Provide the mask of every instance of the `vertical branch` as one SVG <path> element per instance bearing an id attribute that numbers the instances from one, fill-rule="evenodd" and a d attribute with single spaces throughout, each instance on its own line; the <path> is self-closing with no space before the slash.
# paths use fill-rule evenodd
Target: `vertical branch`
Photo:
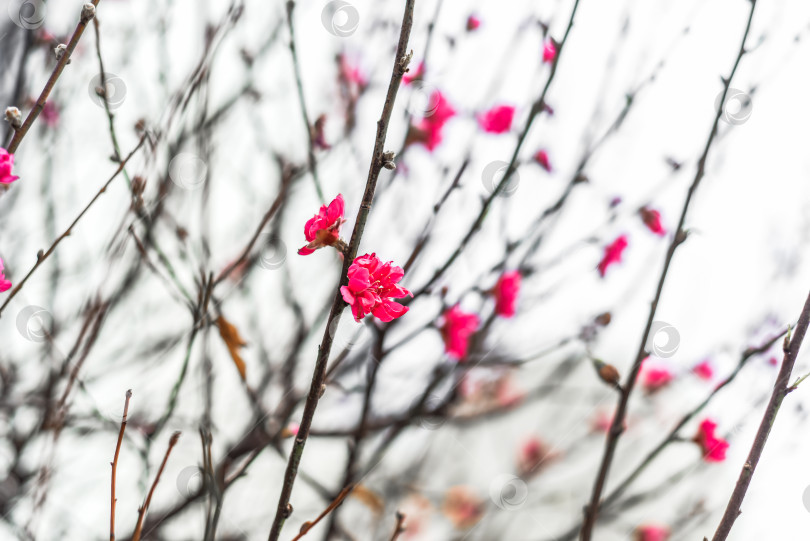
<path id="1" fill-rule="evenodd" d="M 344 304 L 339 288 L 348 282 L 347 271 L 356 256 L 365 225 L 373 200 L 379 174 L 383 166 L 383 152 L 388 126 L 399 86 L 411 57 L 405 55 L 413 20 L 414 0 L 406 0 L 402 24 L 391 77 L 381 117 L 378 121 L 374 148 L 363 198 L 357 216 L 350 243 L 346 253 L 341 271 L 340 279 L 326 324 L 304 410 L 303 417 L 288 462 L 276 512 L 269 536 L 269 541 L 277 541 L 284 523 L 293 511 L 289 501 L 305 445 L 317 405 L 323 389 L 327 364 L 332 344 L 333 325 L 338 325 Z"/>
<path id="2" fill-rule="evenodd" d="M 287 19 L 290 35 L 290 41 L 289 46 L 292 57 L 297 90 L 302 115 L 306 130 L 308 145 L 308 166 L 313 178 L 316 191 L 319 199 L 322 204 L 327 203 L 318 176 L 314 148 L 314 144 L 312 134 L 312 127 L 306 106 L 300 69 L 295 43 L 295 37 L 293 19 L 293 13 L 295 5 L 294 0 L 288 0 L 286 5 L 287 13 Z"/>
<path id="3" fill-rule="evenodd" d="M 800 348 L 810 322 L 810 296 L 807 297 L 792 339 L 789 332 L 784 341 L 784 355 L 780 370 L 775 383 L 773 391 L 748 456 L 744 464 L 721 521 L 713 537 L 713 541 L 725 541 L 736 519 L 741 513 L 741 506 L 757 465 L 761 456 L 778 412 L 785 396 L 796 389 L 796 385 L 789 386 L 789 381 Z"/>
<path id="4" fill-rule="evenodd" d="M 121 425 L 119 433 L 113 461 L 111 464 L 112 469 L 111 484 L 111 500 L 110 523 L 110 541 L 115 541 L 115 512 L 116 500 L 115 493 L 116 473 L 119 454 L 127 422 L 127 417 L 129 404 L 132 394 L 131 390 L 127 390 L 125 398 L 125 402 Z"/>
<path id="5" fill-rule="evenodd" d="M 180 436 L 180 432 L 175 432 L 170 439 L 168 447 L 162 462 L 147 496 L 144 504 L 139 510 L 138 520 L 132 537 L 132 541 L 139 541 L 140 539 L 144 519 L 152 497 L 173 447 L 175 446 Z"/>
<path id="6" fill-rule="evenodd" d="M 721 105 L 717 110 L 711 130 L 698 163 L 697 171 L 685 199 L 675 235 L 669 246 L 645 327 L 634 362 L 621 391 L 616 411 L 607 436 L 601 464 L 595 480 L 589 505 L 584 510 L 585 517 L 580 536 L 581 541 L 590 541 L 600 508 L 601 497 L 614 456 L 618 441 L 622 433 L 629 400 L 635 385 L 642 361 L 646 355 L 646 346 L 670 266 L 676 250 L 686 239 L 685 222 L 691 201 L 705 173 L 705 167 L 709 152 L 718 131 L 718 125 L 724 109 Z M 723 79 L 723 91 L 720 103 L 725 103 L 732 79 L 745 52 L 745 45 L 752 23 L 756 0 L 750 0 L 750 11 L 738 53 L 729 77 Z"/>

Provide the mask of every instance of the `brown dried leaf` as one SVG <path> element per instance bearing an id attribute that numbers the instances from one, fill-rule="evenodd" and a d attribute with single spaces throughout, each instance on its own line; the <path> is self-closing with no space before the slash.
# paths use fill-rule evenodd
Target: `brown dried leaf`
<path id="1" fill-rule="evenodd" d="M 372 491 L 363 485 L 359 484 L 354 487 L 351 495 L 356 498 L 370 509 L 376 514 L 382 514 L 385 508 L 384 503 L 380 495 Z"/>
<path id="2" fill-rule="evenodd" d="M 246 365 L 239 352 L 240 348 L 248 345 L 241 337 L 237 329 L 221 315 L 217 319 L 216 324 L 219 329 L 219 332 L 243 381 L 246 381 Z"/>

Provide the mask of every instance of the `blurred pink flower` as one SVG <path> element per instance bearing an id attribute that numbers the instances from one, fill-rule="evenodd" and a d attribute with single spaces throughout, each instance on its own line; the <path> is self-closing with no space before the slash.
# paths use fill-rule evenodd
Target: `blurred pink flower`
<path id="1" fill-rule="evenodd" d="M 477 330 L 479 323 L 479 317 L 475 314 L 463 312 L 457 304 L 444 312 L 443 317 L 444 322 L 440 330 L 445 343 L 445 350 L 448 355 L 453 358 L 460 361 L 466 357 L 470 338 L 473 333 Z"/>
<path id="2" fill-rule="evenodd" d="M 622 253 L 627 248 L 628 244 L 626 235 L 621 235 L 605 248 L 603 257 L 598 265 L 598 269 L 601 276 L 604 277 L 609 266 L 615 263 L 621 262 Z"/>
<path id="3" fill-rule="evenodd" d="M 408 72 L 403 75 L 402 82 L 407 85 L 414 81 L 422 81 L 424 74 L 424 62 L 419 62 L 415 67 L 411 67 Z"/>
<path id="4" fill-rule="evenodd" d="M 552 170 L 547 151 L 543 149 L 538 151 L 534 156 L 534 160 L 549 173 Z"/>
<path id="5" fill-rule="evenodd" d="M 406 138 L 406 144 L 417 142 L 425 145 L 429 151 L 433 151 L 442 141 L 442 131 L 446 122 L 457 113 L 438 89 L 431 94 L 429 103 L 433 105 L 427 113 L 425 117 L 416 124 L 412 124 Z"/>
<path id="6" fill-rule="evenodd" d="M 468 32 L 473 31 L 479 28 L 481 23 L 479 18 L 476 15 L 472 14 L 467 18 L 466 28 Z"/>
<path id="7" fill-rule="evenodd" d="M 709 419 L 704 419 L 700 425 L 697 433 L 693 439 L 702 449 L 704 460 L 708 462 L 721 462 L 725 460 L 726 456 L 726 452 L 729 446 L 728 442 L 716 436 L 715 432 L 717 425 L 715 422 Z"/>
<path id="8" fill-rule="evenodd" d="M 700 378 L 708 381 L 712 379 L 714 374 L 714 370 L 711 363 L 709 359 L 706 359 L 694 366 L 692 372 Z"/>
<path id="9" fill-rule="evenodd" d="M 474 494 L 470 488 L 463 486 L 455 486 L 448 489 L 445 495 L 444 501 L 442 505 L 442 512 L 454 526 L 455 528 L 465 530 L 475 526 L 481 519 L 485 510 L 484 502 Z"/>
<path id="10" fill-rule="evenodd" d="M 645 392 L 650 393 L 655 392 L 668 385 L 673 379 L 673 375 L 670 370 L 664 367 L 656 367 L 645 370 L 643 376 L 643 385 Z"/>
<path id="11" fill-rule="evenodd" d="M 389 322 L 405 314 L 409 309 L 390 298 L 402 298 L 412 294 L 408 290 L 397 285 L 405 273 L 400 267 L 393 266 L 391 262 L 384 263 L 373 253 L 355 258 L 348 270 L 348 286 L 341 286 L 341 293 L 344 300 L 351 305 L 354 318 L 358 322 L 369 313 L 384 322 Z"/>
<path id="12" fill-rule="evenodd" d="M 668 528 L 662 526 L 652 525 L 643 525 L 636 528 L 634 541 L 666 541 L 669 537 L 670 533 Z"/>
<path id="13" fill-rule="evenodd" d="M 60 116 L 59 110 L 56 106 L 52 101 L 47 101 L 44 106 L 40 113 L 46 125 L 53 128 L 58 124 Z"/>
<path id="14" fill-rule="evenodd" d="M 500 134 L 508 131 L 511 127 L 515 112 L 515 106 L 502 105 L 496 106 L 489 110 L 483 113 L 479 113 L 477 117 L 480 127 L 486 132 Z"/>
<path id="15" fill-rule="evenodd" d="M 308 255 L 312 253 L 317 249 L 327 246 L 331 246 L 339 240 L 339 229 L 345 221 L 343 217 L 344 211 L 344 200 L 342 194 L 338 194 L 336 198 L 328 205 L 322 205 L 318 213 L 306 222 L 304 230 L 306 239 L 310 243 L 299 249 L 298 255 Z"/>
<path id="16" fill-rule="evenodd" d="M 553 63 L 557 55 L 557 48 L 554 42 L 550 37 L 544 42 L 543 55 L 543 63 Z"/>
<path id="17" fill-rule="evenodd" d="M 359 67 L 351 64 L 345 55 L 341 54 L 339 57 L 340 71 L 340 76 L 348 82 L 356 84 L 359 88 L 364 88 L 368 85 L 368 81 L 365 75 Z"/>
<path id="18" fill-rule="evenodd" d="M 661 236 L 666 235 L 666 231 L 661 222 L 660 211 L 649 209 L 646 207 L 641 207 L 640 212 L 644 224 L 654 233 Z"/>
<path id="19" fill-rule="evenodd" d="M 9 184 L 17 180 L 20 177 L 11 175 L 14 162 L 14 155 L 10 153 L 4 148 L 0 147 L 0 184 Z"/>
<path id="20" fill-rule="evenodd" d="M 495 384 L 495 398 L 498 406 L 504 408 L 508 408 L 516 406 L 522 402 L 526 395 L 525 391 L 514 384 L 514 379 L 507 375 L 497 380 Z"/>
<path id="21" fill-rule="evenodd" d="M 509 271 L 502 274 L 498 281 L 493 289 L 493 293 L 496 303 L 495 310 L 496 314 L 503 317 L 510 318 L 514 316 L 516 311 L 516 303 L 521 284 L 521 275 L 519 271 Z"/>
<path id="22" fill-rule="evenodd" d="M 517 467 L 519 475 L 525 478 L 538 474 L 542 466 L 552 458 L 551 450 L 548 445 L 536 436 L 531 436 L 523 441 L 519 447 L 517 459 Z"/>
<path id="23" fill-rule="evenodd" d="M 0 259 L 0 292 L 4 292 L 11 288 L 12 284 L 9 280 L 6 279 L 4 272 L 4 266 L 3 261 L 4 260 Z"/>

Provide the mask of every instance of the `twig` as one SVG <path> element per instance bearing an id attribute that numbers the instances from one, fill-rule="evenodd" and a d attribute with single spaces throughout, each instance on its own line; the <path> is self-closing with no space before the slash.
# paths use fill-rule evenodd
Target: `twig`
<path id="1" fill-rule="evenodd" d="M 405 531 L 404 525 L 405 515 L 397 510 L 396 515 L 397 522 L 396 523 L 395 529 L 390 541 L 396 541 L 400 534 Z"/>
<path id="2" fill-rule="evenodd" d="M 127 417 L 129 404 L 132 394 L 131 390 L 127 390 L 125 398 L 125 402 L 121 425 L 119 433 L 113 461 L 111 464 L 112 469 L 111 486 L 111 500 L 110 523 L 110 541 L 115 541 L 115 509 L 116 501 L 115 492 L 116 472 L 119 454 L 127 422 Z"/>
<path id="3" fill-rule="evenodd" d="M 733 492 L 730 498 L 722 519 L 713 537 L 713 541 L 723 541 L 727 538 L 736 519 L 741 513 L 741 506 L 757 465 L 761 456 L 778 412 L 785 396 L 796 388 L 789 386 L 789 381 L 800 348 L 810 322 L 810 294 L 805 303 L 792 338 L 790 333 L 786 336 L 783 349 L 784 355 L 781 367 L 775 383 L 773 391 L 748 456 L 744 464 Z"/>
<path id="4" fill-rule="evenodd" d="M 71 234 L 72 230 L 90 208 L 101 196 L 107 189 L 112 182 L 124 168 L 126 164 L 135 154 L 145 142 L 147 134 L 144 133 L 135 147 L 124 160 L 119 163 L 118 167 L 102 187 L 68 227 L 53 243 L 44 254 L 38 254 L 37 261 L 31 269 L 21 281 L 13 288 L 4 302 L 0 307 L 0 317 L 5 308 L 17 294 L 37 269 L 54 251 L 61 241 Z"/>
<path id="5" fill-rule="evenodd" d="M 406 50 L 413 21 L 414 0 L 407 0 L 404 12 L 399 40 L 394 60 L 394 65 L 381 117 L 377 124 L 376 138 L 364 194 L 357 216 L 353 232 L 341 271 L 340 279 L 326 324 L 305 406 L 302 420 L 288 461 L 278 505 L 269 536 L 269 541 L 277 541 L 285 520 L 292 512 L 289 501 L 306 441 L 322 390 L 333 338 L 333 325 L 338 325 L 345 303 L 340 292 L 340 287 L 348 282 L 348 269 L 356 255 L 373 200 L 378 178 L 384 162 L 383 153 L 387 130 L 397 92 L 406 69 L 408 60 Z"/>
<path id="6" fill-rule="evenodd" d="M 69 61 L 89 21 L 94 17 L 95 8 L 100 0 L 92 0 L 93 9 L 82 8 L 80 20 L 68 44 L 66 49 L 58 61 L 46 84 L 36 102 L 34 107 L 29 113 L 21 127 L 15 131 L 10 143 L 6 147 L 9 153 L 15 153 L 20 143 L 44 107 L 48 97 L 60 75 Z"/>
<path id="7" fill-rule="evenodd" d="M 719 123 L 724 107 L 718 107 L 710 133 L 699 161 L 696 173 L 685 199 L 675 235 L 670 243 L 646 324 L 632 368 L 627 375 L 626 381 L 620 394 L 617 408 L 606 441 L 600 468 L 595 480 L 589 505 L 586 506 L 584 513 L 585 517 L 580 536 L 581 541 L 590 541 L 599 511 L 601 497 L 614 456 L 618 441 L 622 433 L 628 405 L 642 362 L 646 355 L 646 346 L 655 316 L 657 308 L 675 251 L 686 238 L 686 233 L 683 229 L 692 198 L 704 175 L 707 158 L 718 129 Z M 734 75 L 745 51 L 745 45 L 751 26 L 756 0 L 752 0 L 748 20 L 734 64 L 729 77 L 723 80 L 723 91 L 720 103 L 724 103 Z"/>
<path id="8" fill-rule="evenodd" d="M 139 541 L 144 519 L 145 516 L 152 497 L 173 447 L 176 445 L 181 433 L 179 431 L 174 433 L 170 439 L 168 447 L 162 462 L 147 496 L 144 505 L 140 507 L 138 520 L 132 537 L 132 541 Z"/>
<path id="9" fill-rule="evenodd" d="M 354 486 L 348 486 L 343 488 L 343 489 L 338 495 L 320 515 L 313 521 L 308 521 L 303 524 L 299 533 L 299 534 L 290 541 L 297 541 L 305 535 L 326 516 L 340 505 L 347 495 L 353 490 Z"/>

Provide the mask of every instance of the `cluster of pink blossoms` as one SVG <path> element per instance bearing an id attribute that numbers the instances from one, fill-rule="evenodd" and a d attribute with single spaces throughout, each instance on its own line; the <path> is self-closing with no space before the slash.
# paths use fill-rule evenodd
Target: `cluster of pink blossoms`
<path id="1" fill-rule="evenodd" d="M 10 153 L 4 148 L 0 147 L 0 184 L 8 185 L 16 181 L 20 177 L 12 175 L 12 170 L 14 162 L 14 155 Z M 12 283 L 7 279 L 4 273 L 4 264 L 2 259 L 0 259 L 0 292 L 4 292 L 8 290 L 12 287 Z"/>
<path id="2" fill-rule="evenodd" d="M 704 460 L 708 462 L 721 462 L 725 460 L 729 443 L 725 440 L 715 435 L 717 424 L 710 419 L 704 419 L 700 425 L 697 433 L 692 440 L 699 445 L 702 451 Z"/>
<path id="3" fill-rule="evenodd" d="M 308 244 L 298 250 L 299 255 L 308 255 L 312 253 L 317 249 L 327 246 L 334 246 L 340 239 L 339 230 L 345 221 L 343 217 L 345 204 L 341 193 L 337 196 L 329 205 L 322 205 L 318 214 L 314 216 L 306 222 L 304 229 L 305 236 Z"/>

